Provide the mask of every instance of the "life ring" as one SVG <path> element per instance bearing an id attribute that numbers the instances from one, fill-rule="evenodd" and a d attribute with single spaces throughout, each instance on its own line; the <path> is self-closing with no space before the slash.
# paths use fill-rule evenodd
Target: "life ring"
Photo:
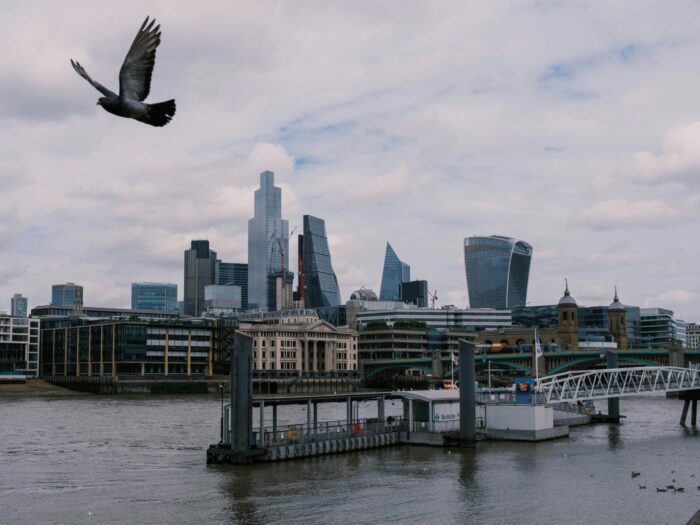
<path id="1" fill-rule="evenodd" d="M 526 382 L 524 381 L 522 381 L 518 383 L 518 388 L 521 392 L 525 392 L 528 390 L 528 386 Z"/>

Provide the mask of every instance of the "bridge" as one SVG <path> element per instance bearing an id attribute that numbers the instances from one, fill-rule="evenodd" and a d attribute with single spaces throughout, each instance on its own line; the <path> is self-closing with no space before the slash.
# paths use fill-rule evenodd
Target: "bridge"
<path id="1" fill-rule="evenodd" d="M 675 392 L 700 390 L 700 369 L 673 367 L 632 367 L 628 368 L 616 368 L 562 373 L 540 378 L 535 389 L 543 397 L 542 401 L 547 405 L 562 403 L 590 400 L 616 398 L 650 392 Z"/>
<path id="2" fill-rule="evenodd" d="M 675 352 L 659 349 L 632 349 L 630 350 L 616 350 L 620 364 L 637 367 L 682 366 L 692 366 L 700 364 L 700 351 L 687 349 Z M 579 369 L 603 368 L 607 366 L 606 349 L 595 350 L 544 352 L 544 366 L 540 365 L 540 373 L 556 374 Z M 395 359 L 363 359 L 362 364 L 365 378 L 370 379 L 383 373 L 396 373 L 409 369 L 419 370 L 423 374 L 435 374 L 432 357 L 427 354 L 414 356 L 397 355 Z M 533 356 L 531 352 L 502 352 L 500 353 L 483 353 L 475 355 L 475 363 L 478 370 L 489 366 L 509 369 L 519 373 L 534 375 Z M 443 377 L 450 377 L 452 364 L 450 354 L 443 351 L 440 359 Z M 459 373 L 458 364 L 453 370 L 455 377 Z"/>

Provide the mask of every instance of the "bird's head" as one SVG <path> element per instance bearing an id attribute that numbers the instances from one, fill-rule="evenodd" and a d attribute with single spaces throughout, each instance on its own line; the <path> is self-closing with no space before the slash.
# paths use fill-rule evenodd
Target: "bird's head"
<path id="1" fill-rule="evenodd" d="M 107 97 L 100 97 L 97 102 L 96 104 L 104 107 L 104 105 L 107 99 L 105 98 Z"/>

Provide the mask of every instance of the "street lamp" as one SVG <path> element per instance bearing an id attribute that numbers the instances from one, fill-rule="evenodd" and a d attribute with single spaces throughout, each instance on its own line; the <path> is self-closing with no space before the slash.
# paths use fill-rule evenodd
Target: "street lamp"
<path id="1" fill-rule="evenodd" d="M 218 384 L 218 389 L 220 393 L 221 404 L 220 427 L 220 443 L 224 443 L 224 386 L 223 382 Z"/>

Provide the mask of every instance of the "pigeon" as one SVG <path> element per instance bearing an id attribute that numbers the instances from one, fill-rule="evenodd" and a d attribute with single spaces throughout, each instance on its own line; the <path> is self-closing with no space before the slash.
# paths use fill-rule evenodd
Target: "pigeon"
<path id="1" fill-rule="evenodd" d="M 668 489 L 662 488 L 658 488 L 657 486 L 656 491 L 659 492 L 666 492 L 667 490 Z"/>
<path id="2" fill-rule="evenodd" d="M 121 117 L 133 119 L 157 127 L 162 127 L 169 123 L 175 114 L 176 106 L 174 99 L 154 104 L 148 104 L 143 102 L 149 95 L 152 72 L 155 62 L 156 49 L 160 43 L 160 24 L 154 27 L 155 19 L 149 22 L 149 17 L 146 17 L 131 46 L 120 69 L 119 78 L 120 89 L 118 95 L 92 79 L 78 62 L 71 59 L 71 64 L 77 73 L 105 96 L 98 98 L 97 105 L 101 106 L 108 112 Z"/>
<path id="3" fill-rule="evenodd" d="M 639 488 L 640 490 L 645 489 L 646 489 L 646 485 L 643 485 L 639 484 Z"/>
<path id="4" fill-rule="evenodd" d="M 636 478 L 637 477 L 641 474 L 640 472 L 636 472 L 632 471 L 631 476 L 632 478 Z"/>

